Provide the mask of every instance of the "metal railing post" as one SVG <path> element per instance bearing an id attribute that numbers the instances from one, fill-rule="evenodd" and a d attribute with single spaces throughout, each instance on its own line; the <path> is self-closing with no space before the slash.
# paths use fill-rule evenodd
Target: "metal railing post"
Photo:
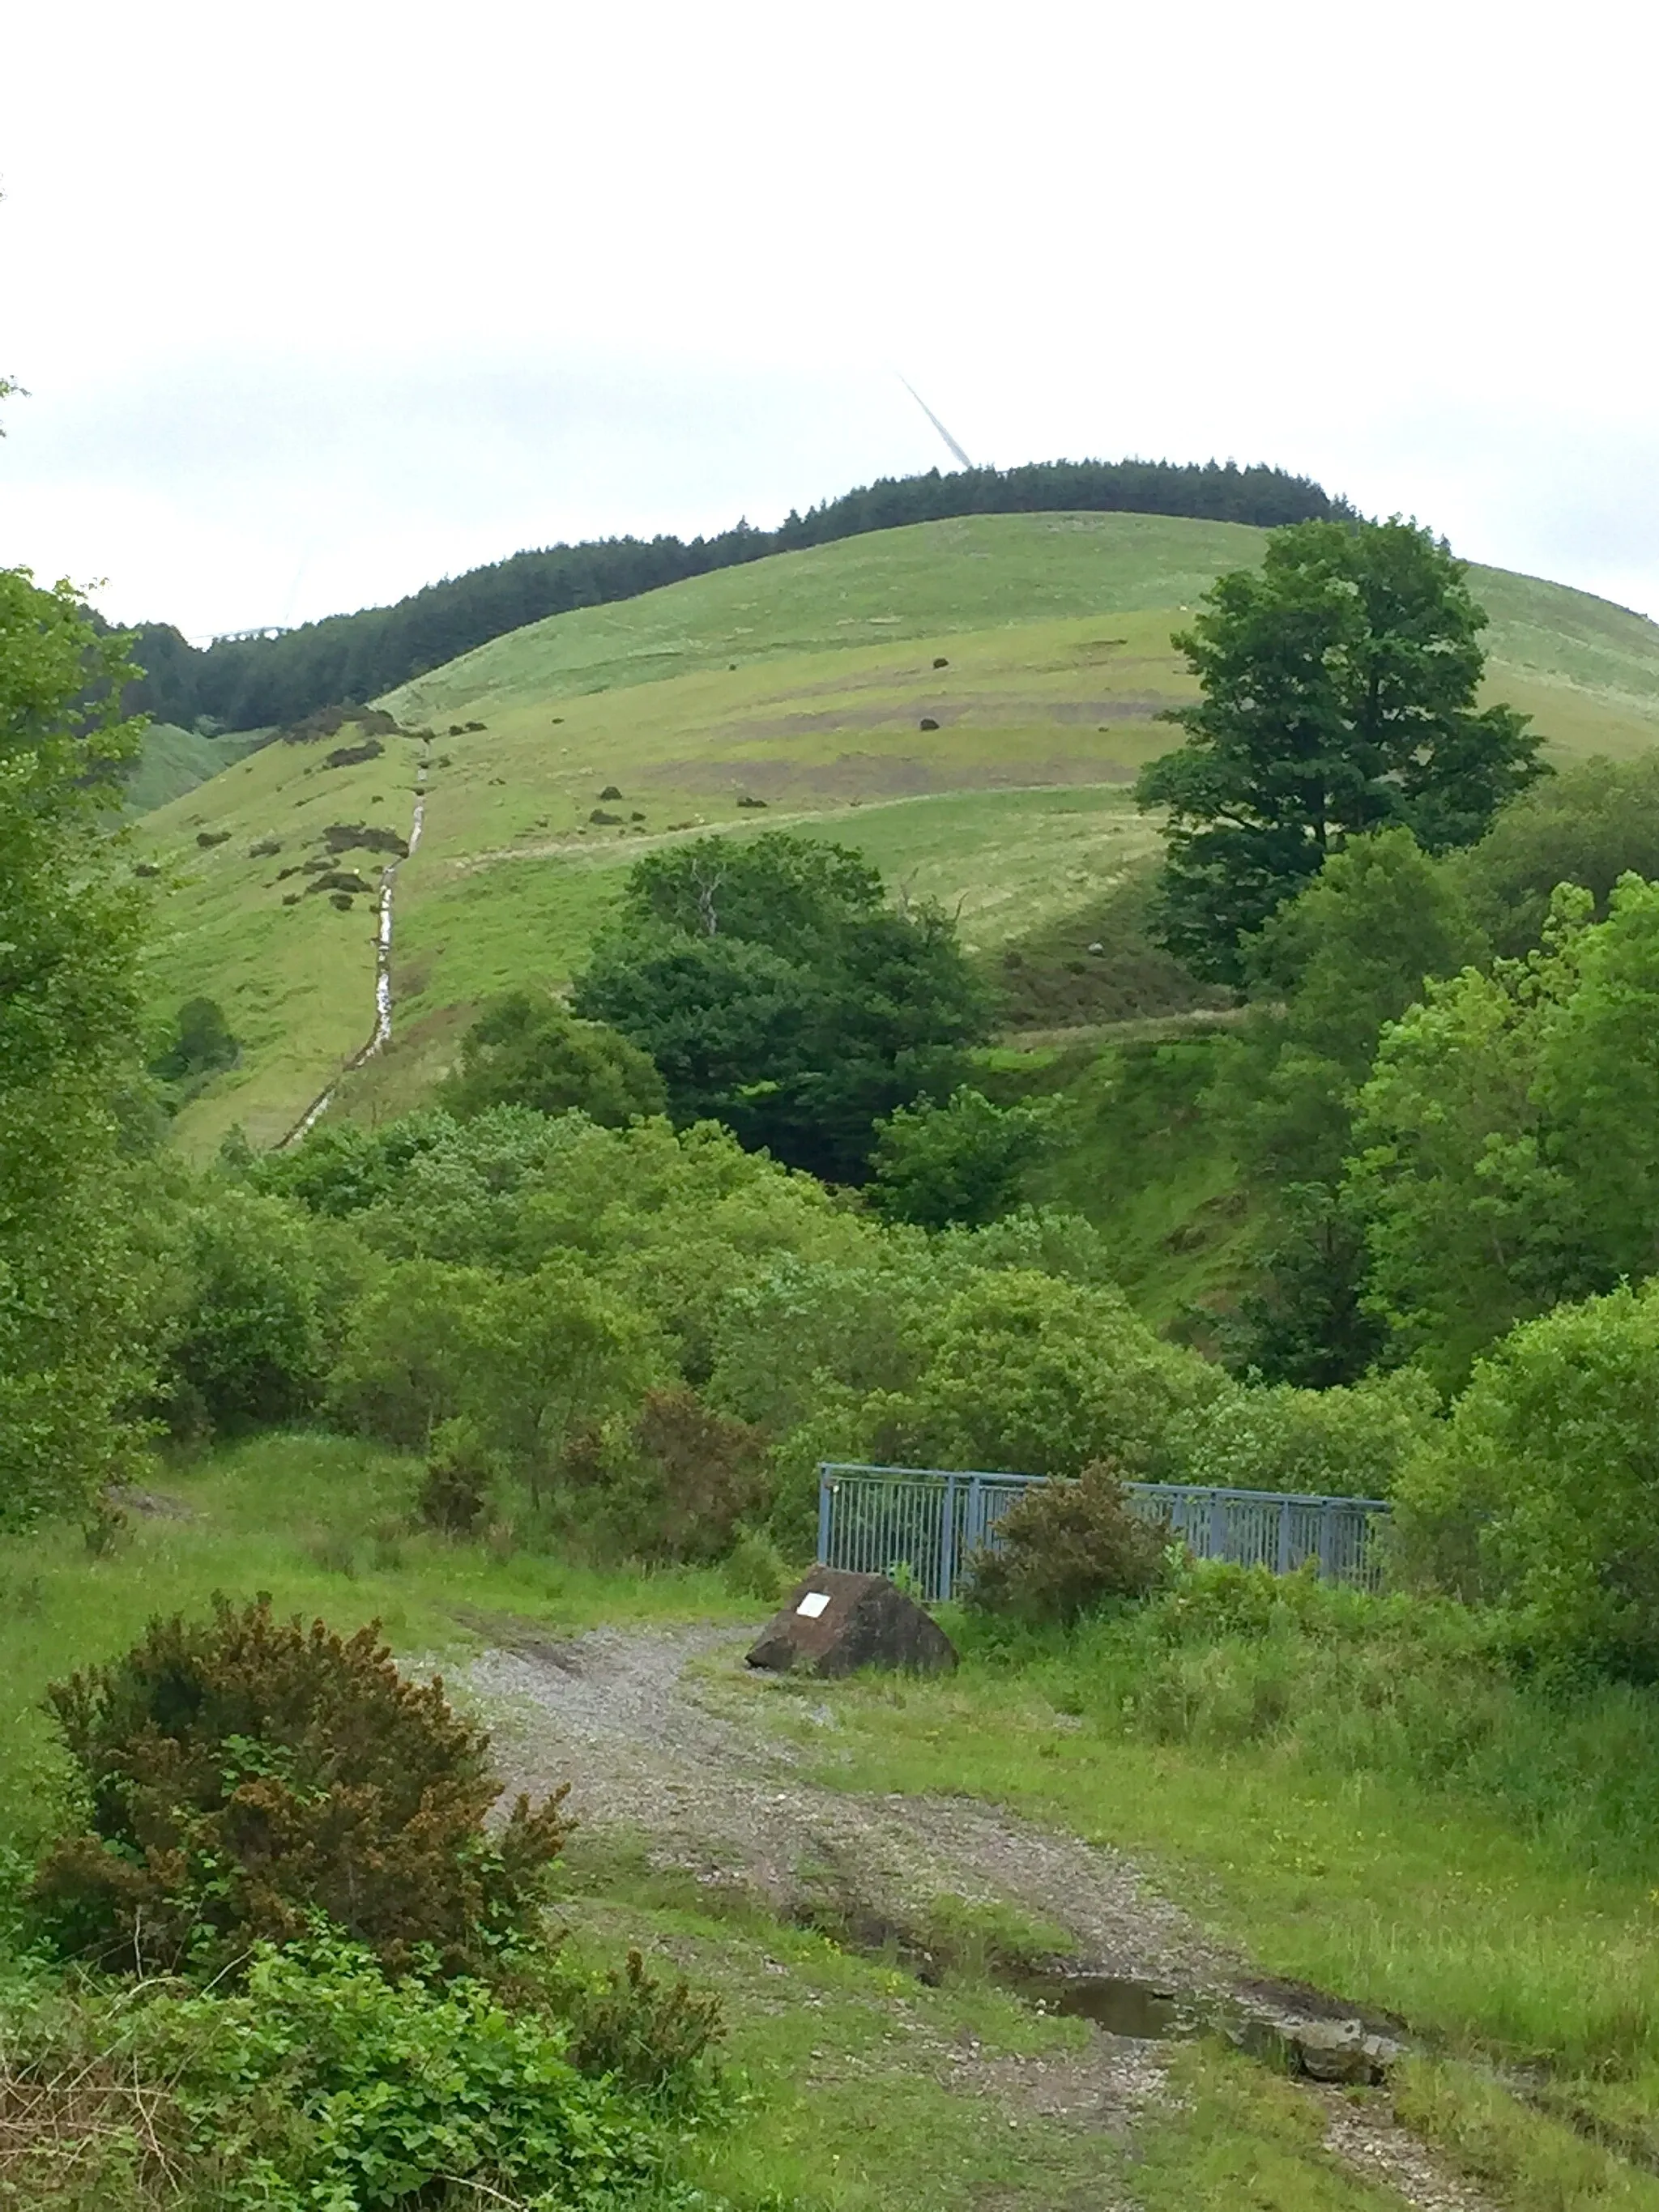
<path id="1" fill-rule="evenodd" d="M 1276 1571 L 1281 1575 L 1287 1574 L 1291 1569 L 1291 1502 L 1288 1495 L 1281 1501 L 1279 1516 Z"/>
<path id="2" fill-rule="evenodd" d="M 955 1574 L 955 1505 L 957 1478 L 953 1474 L 945 1477 L 945 1488 L 941 1500 L 941 1522 L 939 1544 L 937 1596 L 941 1601 L 947 1601 L 952 1596 Z"/>
<path id="3" fill-rule="evenodd" d="M 833 1516 L 832 1498 L 833 1488 L 827 1465 L 820 1463 L 817 1548 L 817 1556 L 818 1564 L 830 1565 L 830 1549 L 832 1538 Z"/>

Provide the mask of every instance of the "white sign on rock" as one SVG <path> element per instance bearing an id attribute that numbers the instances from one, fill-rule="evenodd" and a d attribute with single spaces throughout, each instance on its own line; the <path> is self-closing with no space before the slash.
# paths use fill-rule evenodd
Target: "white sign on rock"
<path id="1" fill-rule="evenodd" d="M 830 1603 L 830 1594 L 812 1592 L 804 1596 L 796 1608 L 797 1614 L 815 1620 L 822 1616 Z"/>

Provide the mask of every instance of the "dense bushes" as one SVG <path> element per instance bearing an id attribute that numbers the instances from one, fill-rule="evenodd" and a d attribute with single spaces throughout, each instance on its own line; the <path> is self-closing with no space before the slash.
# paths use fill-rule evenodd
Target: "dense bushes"
<path id="1" fill-rule="evenodd" d="M 666 1104 L 663 1084 L 647 1054 L 603 1024 L 578 1021 L 545 992 L 521 989 L 504 994 L 489 1004 L 463 1039 L 459 1067 L 439 1088 L 438 1103 L 460 1120 L 499 1105 L 520 1105 L 552 1115 L 577 1108 L 601 1126 L 621 1127 L 635 1117 L 660 1113 Z"/>
<path id="2" fill-rule="evenodd" d="M 1356 1386 L 1314 1390 L 1279 1384 L 1224 1392 L 1193 1413 L 1178 1417 L 1170 1433 L 1170 1450 L 1183 1480 L 1196 1484 L 1321 1495 L 1389 1497 L 1401 1468 L 1437 1431 L 1441 1403 L 1431 1384 L 1417 1371 L 1407 1369 L 1372 1377 Z"/>
<path id="3" fill-rule="evenodd" d="M 848 848 L 775 832 L 746 843 L 716 836 L 651 854 L 631 870 L 620 914 L 599 939 L 572 998 L 576 1012 L 619 1030 L 656 1063 L 677 1121 L 716 1118 L 781 1159 L 842 1182 L 862 1180 L 877 1121 L 933 1087 L 948 1088 L 959 1069 L 959 1048 L 988 1033 L 989 999 L 948 917 L 933 906 L 887 907 L 879 874 Z"/>
<path id="4" fill-rule="evenodd" d="M 130 1654 L 52 1690 L 84 1822 L 46 1849 L 29 1903 L 42 1933 L 79 1971 L 54 1981 L 39 1942 L 1 1986 L 0 2197 L 77 2212 L 107 2204 L 178 2204 L 183 2212 L 362 2212 L 483 2199 L 568 2208 L 717 2206 L 671 2179 L 674 2135 L 725 2108 L 712 2053 L 721 2027 L 715 2001 L 652 1977 L 637 1953 L 609 1973 L 570 1960 L 544 1932 L 544 1876 L 566 1834 L 559 1794 L 484 1826 L 498 1791 L 485 1734 L 450 1711 L 441 1686 L 401 1680 L 373 1628 L 349 1638 L 273 1620 L 267 1600 L 236 1612 L 221 1599 L 210 1622 L 157 1621 Z"/>
<path id="5" fill-rule="evenodd" d="M 1659 1676 L 1659 1284 L 1559 1309 L 1516 1330 L 1478 1365 L 1438 1443 L 1412 1463 L 1399 1486 L 1400 1539 L 1405 1571 L 1466 1598 L 1501 1603 L 1542 1661 L 1613 1668 L 1649 1680 Z"/>
<path id="6" fill-rule="evenodd" d="M 118 720 L 114 699 L 127 670 L 119 641 L 99 634 L 66 582 L 42 591 L 25 569 L 0 568 L 0 1530 L 23 1528 L 42 1516 L 82 1510 L 134 1446 L 131 1403 L 145 1379 L 134 1350 L 141 1318 L 126 1251 L 118 1104 L 137 1070 L 137 953 L 143 901 L 106 835 L 109 813 L 120 804 L 116 769 L 137 750 L 138 730 Z"/>
<path id="7" fill-rule="evenodd" d="M 480 1964 L 532 1924 L 542 1874 L 565 1832 L 556 1797 L 535 1810 L 522 1797 L 493 1837 L 483 1826 L 501 1786 L 488 1763 L 488 1737 L 450 1711 L 440 1681 L 422 1686 L 402 1680 L 372 1628 L 343 1640 L 322 1626 L 278 1623 L 264 1599 L 238 1612 L 221 1600 L 211 1622 L 158 1621 L 125 1657 L 54 1686 L 51 1699 L 75 1772 L 86 1826 L 54 1843 L 40 1866 L 34 1893 L 62 1948 L 105 1963 L 210 1975 L 243 1961 L 256 1942 L 288 1942 L 307 1935 L 319 1913 L 398 1969 L 425 1958 L 452 1972 Z"/>
<path id="8" fill-rule="evenodd" d="M 161 1409 L 173 1434 L 188 1438 L 302 1418 L 317 1407 L 339 1347 L 345 1316 L 372 1265 L 353 1240 L 273 1199 L 226 1181 L 207 1181 L 173 1204 L 157 1197 L 154 1218 L 161 1248 L 155 1258 L 156 1296 L 148 1321 L 158 1369 Z"/>
<path id="9" fill-rule="evenodd" d="M 125 2010 L 118 2030 L 130 2066 L 168 2086 L 157 2098 L 162 2118 L 204 2185 L 199 2202 L 226 2212 L 356 2212 L 431 2204 L 458 2189 L 471 2201 L 672 2210 L 681 2194 L 664 2179 L 664 2137 L 632 2087 L 582 2063 L 568 2027 L 546 2013 L 511 2008 L 487 1986 L 463 1978 L 441 1988 L 389 1975 L 372 1951 L 325 1936 L 282 1950 L 258 1946 L 241 1990 L 196 1994 L 162 1986 Z"/>
<path id="10" fill-rule="evenodd" d="M 872 1202 L 885 1218 L 936 1230 L 955 1224 L 978 1227 L 995 1218 L 1017 1201 L 1025 1169 L 1038 1158 L 1049 1137 L 1050 1113 L 1040 1105 L 998 1106 L 977 1091 L 961 1085 L 944 1105 L 925 1098 L 897 1110 L 878 1125 L 872 1158 Z"/>
<path id="11" fill-rule="evenodd" d="M 1201 1405 L 1225 1389 L 1224 1379 L 1195 1355 L 1161 1343 L 1116 1293 L 1016 1268 L 977 1273 L 921 1327 L 918 1373 L 908 1389 L 871 1401 L 875 1457 L 897 1463 L 1071 1475 L 1095 1460 L 1109 1460 L 1132 1479 L 1153 1479 L 1170 1471 L 1168 1437 L 1176 1414 Z"/>

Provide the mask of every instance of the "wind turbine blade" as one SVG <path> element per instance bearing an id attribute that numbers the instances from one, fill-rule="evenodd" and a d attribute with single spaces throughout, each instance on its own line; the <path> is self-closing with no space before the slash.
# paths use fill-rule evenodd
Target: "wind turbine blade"
<path id="1" fill-rule="evenodd" d="M 907 379 L 899 374 L 899 380 L 926 416 L 958 464 L 965 469 L 972 469 L 975 465 L 966 453 Z"/>

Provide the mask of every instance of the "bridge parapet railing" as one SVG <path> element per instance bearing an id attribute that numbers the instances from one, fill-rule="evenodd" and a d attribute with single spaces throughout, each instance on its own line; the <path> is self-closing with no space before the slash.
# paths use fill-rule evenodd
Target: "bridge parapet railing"
<path id="1" fill-rule="evenodd" d="M 955 1595 L 974 1550 L 998 1548 L 997 1525 L 1018 1497 L 1049 1478 L 982 1470 L 942 1470 L 825 1462 L 820 1465 L 818 1559 L 824 1565 L 884 1574 L 907 1567 L 921 1595 L 933 1602 Z M 1390 1510 L 1383 1500 L 1200 1486 L 1139 1483 L 1125 1485 L 1132 1509 L 1149 1520 L 1164 1521 L 1193 1555 L 1291 1573 L 1314 1561 L 1321 1579 L 1376 1591 L 1382 1583 L 1380 1534 Z"/>

